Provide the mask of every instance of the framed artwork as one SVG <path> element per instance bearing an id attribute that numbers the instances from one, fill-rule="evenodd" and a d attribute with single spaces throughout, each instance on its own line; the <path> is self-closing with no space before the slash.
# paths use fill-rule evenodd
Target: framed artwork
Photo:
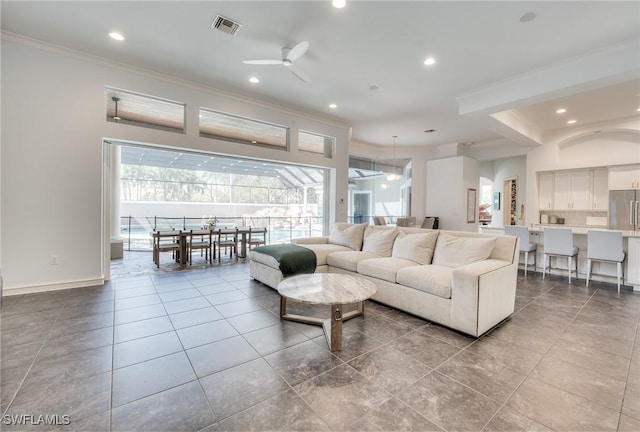
<path id="1" fill-rule="evenodd" d="M 500 210 L 500 192 L 495 192 L 493 196 L 493 209 L 496 210 Z"/>
<path id="2" fill-rule="evenodd" d="M 467 223 L 476 223 L 476 217 L 477 207 L 476 203 L 477 195 L 477 189 L 468 188 L 467 191 Z"/>

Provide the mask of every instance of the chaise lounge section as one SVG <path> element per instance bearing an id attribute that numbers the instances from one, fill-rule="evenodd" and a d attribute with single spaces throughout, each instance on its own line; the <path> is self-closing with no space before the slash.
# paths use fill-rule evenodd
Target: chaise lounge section
<path id="1" fill-rule="evenodd" d="M 473 336 L 479 337 L 514 312 L 518 259 L 518 238 L 509 236 L 497 236 L 468 232 L 336 223 L 329 236 L 295 239 L 295 243 L 314 252 L 316 256 L 316 272 L 327 272 L 356 274 L 374 282 L 378 288 L 374 300 Z M 274 289 L 283 278 L 277 259 L 254 250 L 250 255 L 250 276 Z"/>

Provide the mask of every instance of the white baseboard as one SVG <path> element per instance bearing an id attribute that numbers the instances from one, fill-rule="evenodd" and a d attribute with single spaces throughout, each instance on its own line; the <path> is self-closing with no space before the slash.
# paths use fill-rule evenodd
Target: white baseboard
<path id="1" fill-rule="evenodd" d="M 73 281 L 49 284 L 34 285 L 18 287 L 4 288 L 3 292 L 3 296 L 9 296 L 43 292 L 50 291 L 64 290 L 67 289 L 80 288 L 104 285 L 104 278 L 97 278 L 95 279 L 88 279 Z"/>

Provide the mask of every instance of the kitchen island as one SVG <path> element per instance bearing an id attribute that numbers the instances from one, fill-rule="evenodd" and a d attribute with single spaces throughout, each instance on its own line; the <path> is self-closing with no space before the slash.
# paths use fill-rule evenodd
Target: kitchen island
<path id="1" fill-rule="evenodd" d="M 543 264 L 544 242 L 543 231 L 545 227 L 552 228 L 570 228 L 573 233 L 574 246 L 579 247 L 578 262 L 578 278 L 586 280 L 587 248 L 587 230 L 608 230 L 602 227 L 571 226 L 556 224 L 543 225 L 535 224 L 529 227 L 530 235 L 530 242 L 538 244 L 536 263 L 536 271 L 541 272 Z M 633 291 L 640 291 L 640 231 L 623 231 L 623 249 L 626 255 L 624 275 L 624 285 L 633 287 Z M 592 280 L 616 283 L 616 265 L 611 263 L 592 261 Z M 550 257 L 552 270 L 551 274 L 567 275 L 567 259 Z M 504 235 L 504 227 L 481 226 L 479 230 L 483 233 Z M 533 257 L 529 256 L 529 260 L 533 265 Z"/>

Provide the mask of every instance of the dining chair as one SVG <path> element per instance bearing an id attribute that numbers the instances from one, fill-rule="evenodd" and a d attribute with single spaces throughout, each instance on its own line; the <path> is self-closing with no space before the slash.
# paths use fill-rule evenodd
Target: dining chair
<path id="1" fill-rule="evenodd" d="M 373 219 L 374 225 L 379 225 L 383 226 L 386 225 L 386 221 L 384 217 L 380 216 L 373 216 Z"/>
<path id="2" fill-rule="evenodd" d="M 188 241 L 187 245 L 189 254 L 189 263 L 192 264 L 192 256 L 194 250 L 200 250 L 201 256 L 204 251 L 205 262 L 213 262 L 213 243 L 212 238 L 213 234 L 213 230 L 197 230 L 194 234 L 194 230 L 190 230 L 187 241 Z"/>
<path id="3" fill-rule="evenodd" d="M 572 264 L 575 257 L 575 265 L 576 279 L 578 276 L 578 259 L 577 259 L 579 248 L 573 245 L 573 233 L 571 229 L 567 228 L 544 228 L 543 233 L 544 248 L 543 279 L 545 278 L 545 274 L 547 267 L 551 270 L 551 266 L 548 258 L 551 256 L 562 257 L 568 258 L 569 282 L 571 284 Z"/>
<path id="4" fill-rule="evenodd" d="M 537 266 L 537 256 L 536 258 L 537 244 L 532 242 L 531 244 L 529 234 L 529 228 L 525 226 L 521 226 L 507 225 L 505 228 L 505 234 L 507 235 L 514 236 L 519 238 L 519 252 L 524 254 L 524 275 L 527 276 L 527 270 L 529 263 L 528 257 L 529 253 L 533 253 L 534 261 L 533 265 L 535 270 Z"/>
<path id="5" fill-rule="evenodd" d="M 436 219 L 433 217 L 425 217 L 421 225 L 421 228 L 424 229 L 436 229 Z"/>
<path id="6" fill-rule="evenodd" d="M 398 218 L 396 221 L 396 226 L 401 227 L 415 227 L 416 225 L 416 217 L 409 216 L 411 217 Z"/>
<path id="7" fill-rule="evenodd" d="M 222 228 L 217 231 L 217 238 L 216 243 L 218 251 L 218 262 L 221 262 L 221 259 L 223 248 L 226 254 L 229 253 L 231 259 L 235 253 L 236 259 L 237 261 L 238 257 L 238 228 L 236 227 L 232 229 L 228 229 Z"/>
<path id="8" fill-rule="evenodd" d="M 253 247 L 255 247 L 266 244 L 266 234 L 267 230 L 265 227 L 261 228 L 257 228 L 249 227 L 249 230 L 247 242 L 247 247 L 249 250 Z"/>
<path id="9" fill-rule="evenodd" d="M 159 269 L 160 263 L 160 252 L 172 252 L 172 258 L 176 260 L 180 259 L 179 253 L 180 255 L 181 245 L 179 240 L 182 235 L 181 231 L 170 230 L 172 231 L 158 231 L 153 234 L 153 238 L 154 242 L 153 247 L 153 261 Z"/>
<path id="10" fill-rule="evenodd" d="M 587 230 L 587 262 L 586 285 L 588 287 L 591 273 L 592 261 L 615 263 L 617 268 L 617 284 L 618 292 L 620 292 L 621 279 L 623 281 L 623 268 L 622 264 L 626 256 L 623 250 L 623 239 L 622 232 L 615 231 Z"/>

